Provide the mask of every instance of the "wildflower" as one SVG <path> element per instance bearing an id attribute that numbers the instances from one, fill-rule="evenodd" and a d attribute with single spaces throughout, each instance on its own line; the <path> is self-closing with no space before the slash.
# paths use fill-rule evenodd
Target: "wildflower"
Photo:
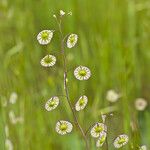
<path id="1" fill-rule="evenodd" d="M 9 113 L 9 117 L 10 121 L 12 124 L 16 124 L 17 123 L 14 111 L 10 111 Z"/>
<path id="2" fill-rule="evenodd" d="M 59 134 L 64 135 L 71 132 L 73 128 L 72 124 L 71 123 L 67 121 L 61 120 L 62 121 L 58 121 L 56 124 L 56 132 Z"/>
<path id="3" fill-rule="evenodd" d="M 12 92 L 10 96 L 9 101 L 11 104 L 15 104 L 17 100 L 18 96 L 16 92 Z"/>
<path id="4" fill-rule="evenodd" d="M 42 58 L 40 62 L 43 67 L 50 67 L 54 65 L 55 65 L 56 61 L 56 57 L 52 55 L 47 55 L 43 58 Z"/>
<path id="5" fill-rule="evenodd" d="M 115 102 L 120 98 L 120 94 L 119 94 L 113 90 L 109 90 L 108 92 L 107 90 L 106 99 L 111 102 Z"/>
<path id="6" fill-rule="evenodd" d="M 76 44 L 78 39 L 78 35 L 76 34 L 70 34 L 67 40 L 67 47 L 70 48 L 74 47 Z"/>
<path id="7" fill-rule="evenodd" d="M 13 146 L 12 142 L 8 139 L 7 140 L 6 138 L 5 143 L 6 150 L 13 150 Z"/>
<path id="8" fill-rule="evenodd" d="M 107 133 L 103 131 L 101 132 L 96 144 L 97 147 L 102 147 L 102 146 L 104 143 L 106 139 L 107 134 L 105 134 Z"/>
<path id="9" fill-rule="evenodd" d="M 139 150 L 147 150 L 147 149 L 146 145 L 144 145 L 140 147 L 139 146 Z"/>
<path id="10" fill-rule="evenodd" d="M 84 66 L 81 66 L 77 67 L 74 71 L 74 76 L 79 80 L 88 80 L 90 78 L 91 74 L 91 73 L 90 69 Z"/>
<path id="11" fill-rule="evenodd" d="M 55 14 L 52 16 L 55 18 L 57 18 Z"/>
<path id="12" fill-rule="evenodd" d="M 48 45 L 46 44 L 50 43 L 51 40 L 53 36 L 53 31 L 49 30 L 45 30 L 41 31 L 37 36 L 37 39 L 40 44 L 43 45 Z"/>
<path id="13" fill-rule="evenodd" d="M 75 105 L 76 112 L 77 111 L 83 110 L 86 106 L 88 101 L 88 100 L 87 96 L 83 95 L 84 96 L 81 96 Z"/>
<path id="14" fill-rule="evenodd" d="M 129 140 L 127 135 L 125 134 L 121 134 L 123 135 L 119 135 L 114 141 L 114 147 L 116 148 L 120 148 L 128 143 Z"/>
<path id="15" fill-rule="evenodd" d="M 54 110 L 59 104 L 59 98 L 56 96 L 55 96 L 51 98 L 46 102 L 45 107 L 45 109 L 48 111 Z"/>
<path id="16" fill-rule="evenodd" d="M 6 137 L 9 137 L 9 130 L 8 125 L 5 125 L 5 133 Z"/>
<path id="17" fill-rule="evenodd" d="M 97 123 L 92 127 L 91 132 L 91 136 L 95 138 L 99 137 L 101 133 L 101 132 L 105 131 L 106 133 L 107 129 L 107 126 L 105 124 L 101 123 Z"/>
<path id="18" fill-rule="evenodd" d="M 146 110 L 145 109 L 147 106 L 147 101 L 145 99 L 141 98 L 137 98 L 135 101 L 135 108 L 140 111 Z"/>
<path id="19" fill-rule="evenodd" d="M 60 10 L 60 16 L 64 16 L 65 14 L 66 13 L 62 10 Z"/>

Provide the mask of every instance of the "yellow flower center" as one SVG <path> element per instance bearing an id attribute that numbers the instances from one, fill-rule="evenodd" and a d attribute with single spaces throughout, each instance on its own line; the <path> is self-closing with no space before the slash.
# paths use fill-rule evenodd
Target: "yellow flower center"
<path id="1" fill-rule="evenodd" d="M 74 43 L 75 40 L 75 36 L 71 36 L 70 39 L 70 43 Z"/>
<path id="2" fill-rule="evenodd" d="M 120 140 L 119 138 L 118 144 L 124 144 L 122 143 L 126 142 L 125 138 L 121 138 Z"/>
<path id="3" fill-rule="evenodd" d="M 101 143 L 99 144 L 103 144 L 106 138 L 107 137 L 103 136 L 102 137 L 99 142 Z"/>
<path id="4" fill-rule="evenodd" d="M 95 129 L 95 132 L 99 133 L 104 130 L 103 129 L 101 126 L 97 126 Z"/>
<path id="5" fill-rule="evenodd" d="M 52 62 L 53 61 L 51 57 L 46 57 L 44 60 L 45 63 L 48 64 Z"/>
<path id="6" fill-rule="evenodd" d="M 84 76 L 88 73 L 84 70 L 80 70 L 79 73 L 80 76 Z"/>
<path id="7" fill-rule="evenodd" d="M 81 106 L 84 105 L 85 101 L 84 102 L 84 98 L 81 98 L 79 102 L 80 107 Z"/>
<path id="8" fill-rule="evenodd" d="M 43 32 L 41 36 L 43 40 L 49 39 L 48 38 L 49 35 L 48 32 Z"/>
<path id="9" fill-rule="evenodd" d="M 55 101 L 51 101 L 49 104 L 50 107 L 53 107 L 55 105 Z"/>
<path id="10" fill-rule="evenodd" d="M 60 130 L 63 131 L 65 131 L 67 129 L 67 125 L 65 124 L 61 124 L 60 126 Z"/>

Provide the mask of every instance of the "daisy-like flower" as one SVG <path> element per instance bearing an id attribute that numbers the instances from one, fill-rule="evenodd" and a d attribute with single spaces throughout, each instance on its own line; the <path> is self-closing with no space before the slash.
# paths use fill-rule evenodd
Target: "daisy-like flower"
<path id="1" fill-rule="evenodd" d="M 105 131 L 106 132 L 107 130 L 107 126 L 105 124 L 101 123 L 96 123 L 92 128 L 90 134 L 91 132 L 91 136 L 95 138 L 99 137 L 101 133 Z"/>
<path id="2" fill-rule="evenodd" d="M 66 13 L 62 10 L 60 10 L 60 16 L 64 16 L 65 14 Z"/>
<path id="3" fill-rule="evenodd" d="M 81 66 L 77 67 L 74 71 L 74 76 L 79 80 L 88 80 L 90 78 L 91 74 L 91 73 L 90 69 L 84 66 Z"/>
<path id="4" fill-rule="evenodd" d="M 78 35 L 76 34 L 70 34 L 67 40 L 67 47 L 70 48 L 74 47 L 76 44 L 78 39 Z"/>
<path id="5" fill-rule="evenodd" d="M 70 122 L 62 120 L 58 121 L 56 124 L 56 128 L 55 128 L 57 133 L 59 134 L 64 135 L 71 132 L 73 128 L 72 124 Z"/>
<path id="6" fill-rule="evenodd" d="M 77 111 L 83 110 L 86 106 L 88 101 L 88 100 L 87 96 L 83 95 L 84 96 L 81 96 L 75 105 L 76 112 Z"/>
<path id="7" fill-rule="evenodd" d="M 37 36 L 37 39 L 40 44 L 43 45 L 48 45 L 46 44 L 50 43 L 51 40 L 53 36 L 53 31 L 51 30 L 45 30 L 41 31 Z"/>
<path id="8" fill-rule="evenodd" d="M 56 57 L 52 55 L 47 55 L 43 58 L 42 58 L 40 62 L 43 67 L 50 67 L 54 65 L 55 65 L 56 61 Z"/>
<path id="9" fill-rule="evenodd" d="M 107 90 L 106 99 L 111 102 L 116 102 L 120 97 L 120 93 L 119 95 L 116 91 L 112 90 L 109 90 L 108 92 Z"/>
<path id="10" fill-rule="evenodd" d="M 45 105 L 45 109 L 48 111 L 51 111 L 55 109 L 59 104 L 59 98 L 57 96 L 53 96 L 55 97 L 52 97 L 47 101 Z"/>
<path id="11" fill-rule="evenodd" d="M 98 147 L 102 147 L 106 139 L 107 134 L 105 133 L 107 132 L 102 131 L 100 134 L 100 135 L 96 143 L 97 148 Z"/>
<path id="12" fill-rule="evenodd" d="M 5 146 L 6 150 L 13 150 L 13 146 L 12 142 L 8 139 L 6 139 L 5 142 Z"/>
<path id="13" fill-rule="evenodd" d="M 128 143 L 129 139 L 127 135 L 125 134 L 121 134 L 123 135 L 119 135 L 114 141 L 114 143 L 113 143 L 115 148 L 120 148 Z"/>
<path id="14" fill-rule="evenodd" d="M 146 145 L 144 145 L 140 147 L 139 150 L 147 150 L 147 149 Z"/>
<path id="15" fill-rule="evenodd" d="M 9 113 L 9 117 L 10 121 L 12 124 L 16 124 L 17 123 L 16 118 L 14 111 L 10 111 Z"/>
<path id="16" fill-rule="evenodd" d="M 5 133 L 6 137 L 9 137 L 9 130 L 8 125 L 5 125 Z"/>
<path id="17" fill-rule="evenodd" d="M 145 109 L 147 106 L 147 101 L 145 99 L 141 98 L 137 98 L 135 101 L 135 108 L 140 111 L 146 110 Z"/>
<path id="18" fill-rule="evenodd" d="M 12 92 L 10 96 L 9 101 L 11 104 L 15 104 L 17 100 L 18 96 L 16 92 Z"/>

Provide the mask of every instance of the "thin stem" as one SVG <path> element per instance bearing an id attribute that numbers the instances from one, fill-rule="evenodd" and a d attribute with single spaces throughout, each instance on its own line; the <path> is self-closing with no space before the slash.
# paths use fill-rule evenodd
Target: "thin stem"
<path id="1" fill-rule="evenodd" d="M 60 35 L 61 33 L 61 49 L 63 61 L 64 77 L 64 88 L 66 96 L 67 101 L 71 109 L 75 123 L 77 127 L 80 131 L 85 141 L 86 146 L 86 150 L 89 150 L 89 144 L 85 133 L 79 122 L 75 112 L 74 106 L 73 108 L 71 101 L 70 100 L 68 88 L 66 80 L 67 78 L 67 65 L 65 53 L 64 47 L 64 43 L 65 39 L 67 36 L 63 37 L 63 33 L 61 27 L 61 20 L 60 18 L 60 22 L 57 22 L 59 27 Z"/>

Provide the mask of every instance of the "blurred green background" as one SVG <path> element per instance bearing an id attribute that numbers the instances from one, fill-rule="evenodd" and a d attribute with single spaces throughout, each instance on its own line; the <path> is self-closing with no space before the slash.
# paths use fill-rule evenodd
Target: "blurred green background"
<path id="1" fill-rule="evenodd" d="M 128 145 L 123 148 L 130 150 L 132 145 L 136 146 L 145 144 L 150 147 L 150 112 L 149 107 L 143 112 L 137 112 L 134 107 L 134 100 L 138 97 L 143 97 L 150 103 L 150 7 L 150 0 L 57 0 L 0 0 L 0 58 L 1 62 L 0 69 L 0 98 L 1 103 L 0 108 L 0 150 L 4 150 L 6 137 L 4 127 L 7 125 L 9 129 L 9 138 L 13 144 L 14 150 L 84 150 L 84 143 L 78 130 L 74 129 L 71 134 L 64 136 L 58 135 L 55 131 L 55 125 L 58 119 L 63 119 L 73 121 L 72 115 L 65 98 L 61 97 L 61 104 L 57 109 L 51 112 L 47 112 L 44 108 L 45 103 L 51 96 L 63 94 L 63 75 L 62 62 L 60 54 L 60 42 L 57 24 L 52 16 L 54 14 L 58 14 L 60 9 L 67 12 L 72 11 L 72 16 L 65 17 L 63 24 L 64 28 L 64 33 L 75 33 L 79 35 L 79 40 L 77 46 L 72 49 L 66 49 L 68 66 L 71 70 L 69 73 L 68 82 L 71 100 L 74 104 L 81 94 L 86 94 L 89 98 L 89 102 L 87 108 L 83 111 L 77 114 L 80 122 L 85 130 L 92 124 L 100 119 L 101 111 L 106 110 L 110 111 L 109 107 L 114 106 L 118 109 L 114 113 L 113 117 L 109 116 L 107 120 L 108 130 L 108 141 L 110 150 L 114 149 L 112 143 L 115 137 L 119 134 L 125 133 L 129 135 L 130 141 Z M 73 69 L 80 64 L 87 66 L 91 69 L 92 75 L 89 81 L 81 82 L 76 80 L 73 75 Z M 56 31 L 51 43 L 47 46 L 41 46 L 36 39 L 37 34 L 44 29 L 51 29 Z M 46 69 L 40 66 L 40 61 L 47 53 L 54 54 L 57 58 L 57 64 L 51 69 Z M 118 91 L 122 94 L 122 98 L 116 104 L 110 104 L 106 99 L 106 92 L 110 89 L 114 89 Z M 8 115 L 11 110 L 15 112 L 16 116 L 21 115 L 24 119 L 23 123 L 12 124 L 9 119 Z M 11 92 L 16 92 L 18 95 L 17 103 L 13 105 L 9 104 L 3 108 L 2 102 L 8 102 Z M 90 145 L 92 150 L 96 150 L 95 141 L 89 136 Z M 131 122 L 135 124 L 136 129 L 132 131 Z"/>

